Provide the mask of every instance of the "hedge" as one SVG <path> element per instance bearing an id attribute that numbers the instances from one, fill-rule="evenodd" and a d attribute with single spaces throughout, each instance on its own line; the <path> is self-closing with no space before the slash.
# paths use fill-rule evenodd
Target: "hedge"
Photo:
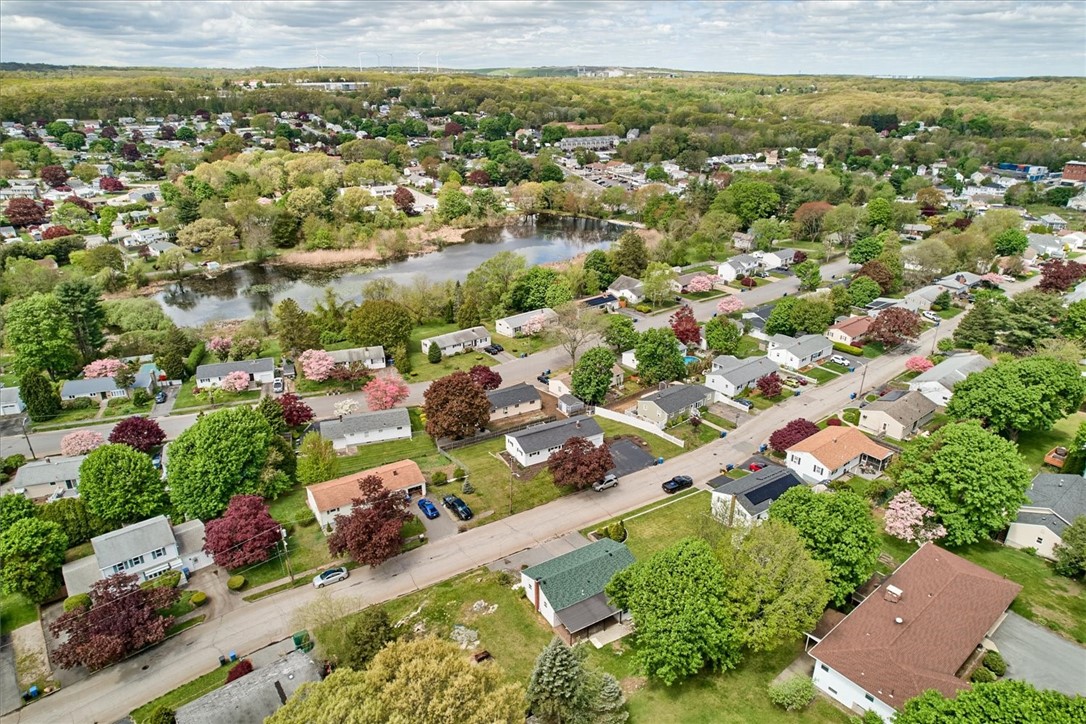
<path id="1" fill-rule="evenodd" d="M 82 608 L 89 608 L 91 604 L 91 600 L 88 593 L 78 593 L 80 594 L 75 594 L 65 599 L 63 605 L 63 611 L 68 612 Z"/>
<path id="2" fill-rule="evenodd" d="M 832 346 L 834 350 L 844 353 L 861 356 L 863 355 L 863 349 L 861 348 L 837 342 L 834 342 Z"/>
<path id="3" fill-rule="evenodd" d="M 769 696 L 772 702 L 788 711 L 794 711 L 803 709 L 808 706 L 815 697 L 816 693 L 814 685 L 810 678 L 802 677 L 795 677 L 776 684 L 771 684 L 768 688 Z"/>
<path id="4" fill-rule="evenodd" d="M 245 585 L 246 581 L 245 577 L 241 575 L 233 575 L 228 579 L 227 584 L 229 590 L 236 591 L 241 589 Z"/>
<path id="5" fill-rule="evenodd" d="M 994 673 L 983 666 L 979 668 L 972 674 L 971 681 L 975 683 L 989 683 L 995 681 L 996 677 Z"/>
<path id="6" fill-rule="evenodd" d="M 208 599 L 207 594 L 202 591 L 195 591 L 190 598 L 190 602 L 196 607 L 200 607 L 206 604 Z"/>
<path id="7" fill-rule="evenodd" d="M 1006 663 L 1003 657 L 997 651 L 989 651 L 984 657 L 983 662 L 983 666 L 997 676 L 1003 676 L 1006 672 Z"/>

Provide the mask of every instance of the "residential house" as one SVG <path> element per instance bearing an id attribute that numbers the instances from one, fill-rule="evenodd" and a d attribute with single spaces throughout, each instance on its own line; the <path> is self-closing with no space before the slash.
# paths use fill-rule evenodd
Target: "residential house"
<path id="1" fill-rule="evenodd" d="M 126 239 L 126 246 L 130 246 L 150 244 L 156 242 L 163 242 L 168 241 L 169 237 L 168 233 L 157 227 L 145 229 L 140 229 L 133 231 L 131 238 L 135 243 L 129 244 Z"/>
<path id="2" fill-rule="evenodd" d="M 713 279 L 713 275 L 702 272 L 694 272 L 685 274 L 678 276 L 670 282 L 672 290 L 677 294 L 688 293 L 688 286 L 693 279 L 700 277 L 707 277 L 715 283 Z"/>
<path id="3" fill-rule="evenodd" d="M 382 369 L 386 367 L 386 356 L 383 346 L 371 346 L 330 351 L 326 352 L 335 362 L 336 366 L 349 366 L 353 364 L 360 364 L 367 369 Z"/>
<path id="4" fill-rule="evenodd" d="M 1086 514 L 1086 478 L 1079 474 L 1058 474 L 1042 473 L 1035 476 L 1027 493 L 1028 502 L 1019 509 L 1016 520 L 1010 524 L 1005 544 L 1017 548 L 1032 548 L 1042 557 L 1054 559 L 1054 547 L 1062 543 L 1062 535 L 1075 519 Z"/>
<path id="5" fill-rule="evenodd" d="M 586 407 L 584 402 L 572 394 L 571 383 L 571 376 L 568 372 L 550 378 L 548 382 L 548 391 L 557 397 L 557 407 L 560 412 L 568 417 L 582 413 Z"/>
<path id="6" fill-rule="evenodd" d="M 545 462 L 569 439 L 575 437 L 583 437 L 597 447 L 603 444 L 604 432 L 595 419 L 589 416 L 579 416 L 530 427 L 526 429 L 505 435 L 505 448 L 507 453 L 525 467 Z"/>
<path id="7" fill-rule="evenodd" d="M 917 312 L 930 310 L 937 299 L 941 295 L 949 291 L 945 288 L 935 284 L 925 286 L 911 292 L 904 297 L 903 303 L 899 305 L 911 311 Z"/>
<path id="8" fill-rule="evenodd" d="M 625 544 L 605 538 L 521 571 L 521 582 L 527 598 L 548 623 L 569 643 L 590 633 L 593 629 L 622 618 L 621 610 L 611 605 L 603 590 L 615 574 L 631 566 L 636 561 Z"/>
<path id="9" fill-rule="evenodd" d="M 754 235 L 750 233 L 737 231 L 732 233 L 732 244 L 736 250 L 743 251 L 743 252 L 750 251 L 754 246 Z"/>
<path id="10" fill-rule="evenodd" d="M 710 480 L 711 496 L 711 511 L 714 517 L 729 527 L 754 525 L 768 518 L 770 504 L 792 487 L 804 485 L 803 481 L 792 471 L 785 467 L 770 464 L 741 478 L 732 478 L 726 475 L 721 475 Z"/>
<path id="11" fill-rule="evenodd" d="M 756 384 L 757 380 L 767 375 L 779 372 L 780 368 L 777 363 L 765 356 L 751 357 L 740 359 L 730 355 L 720 355 L 713 360 L 710 371 L 705 374 L 705 386 L 714 392 L 718 401 L 722 398 L 735 398 Z"/>
<path id="12" fill-rule="evenodd" d="M 335 518 L 339 515 L 348 515 L 355 506 L 353 501 L 360 497 L 360 482 L 366 477 L 375 476 L 381 479 L 384 488 L 391 491 L 403 491 L 407 495 L 417 493 L 421 496 L 426 496 L 426 479 L 416 462 L 412 460 L 402 460 L 306 487 L 307 505 L 314 514 L 319 524 L 326 533 L 335 527 Z"/>
<path id="13" fill-rule="evenodd" d="M 80 467 L 86 455 L 65 457 L 55 456 L 27 462 L 16 471 L 13 481 L 9 485 L 10 491 L 34 500 L 54 500 L 63 497 L 78 497 L 78 488 Z"/>
<path id="14" fill-rule="evenodd" d="M 907 382 L 909 390 L 919 391 L 930 400 L 941 406 L 946 406 L 951 397 L 954 386 L 969 375 L 985 369 L 993 364 L 989 359 L 977 354 L 957 354 L 949 357 L 927 371 Z"/>
<path id="15" fill-rule="evenodd" d="M 25 405 L 20 395 L 20 387 L 9 387 L 5 386 L 0 383 L 0 417 L 21 414 L 25 409 Z"/>
<path id="16" fill-rule="evenodd" d="M 354 446 L 399 439 L 411 439 L 412 435 L 410 416 L 407 409 L 402 407 L 355 414 L 319 423 L 320 435 L 325 439 L 332 440 L 334 450 L 342 451 Z"/>
<path id="17" fill-rule="evenodd" d="M 491 344 L 490 334 L 483 325 L 453 332 L 421 340 L 421 349 L 423 353 L 428 353 L 430 346 L 435 345 L 439 348 L 443 356 L 449 356 L 485 347 Z"/>
<path id="18" fill-rule="evenodd" d="M 684 415 L 694 414 L 699 408 L 709 405 L 713 398 L 713 390 L 699 384 L 674 384 L 638 399 L 637 408 L 637 415 L 662 429 Z"/>
<path id="19" fill-rule="evenodd" d="M 1084 191 L 1068 201 L 1066 205 L 1069 209 L 1080 211 L 1086 211 L 1086 191 Z"/>
<path id="20" fill-rule="evenodd" d="M 0 226 L 0 238 L 6 241 L 11 240 L 18 240 L 19 236 L 18 233 L 13 226 Z"/>
<path id="21" fill-rule="evenodd" d="M 1065 258 L 1066 254 L 1063 243 L 1054 235 L 1030 233 L 1027 236 L 1029 248 L 1034 250 L 1038 256 L 1059 259 Z"/>
<path id="22" fill-rule="evenodd" d="M 930 689 L 952 698 L 958 691 L 969 688 L 963 668 L 981 644 L 997 630 L 1021 586 L 930 543 L 925 543 L 881 585 L 825 636 L 809 652 L 815 663 L 812 681 L 818 689 L 854 713 L 873 711 L 889 722 L 906 702 Z"/>
<path id="23" fill-rule="evenodd" d="M 931 421 L 939 406 L 919 391 L 907 391 L 895 390 L 861 408 L 858 428 L 876 435 L 883 435 L 898 440 L 905 440 L 910 438 Z"/>
<path id="24" fill-rule="evenodd" d="M 868 316 L 851 316 L 830 326 L 824 334 L 831 342 L 856 347 L 863 346 L 866 335 L 874 319 Z"/>
<path id="25" fill-rule="evenodd" d="M 1058 215 L 1053 213 L 1050 213 L 1040 217 L 1040 221 L 1051 230 L 1056 231 L 1060 231 L 1067 228 L 1067 221 Z"/>
<path id="26" fill-rule="evenodd" d="M 570 137 L 561 139 L 557 144 L 558 148 L 565 152 L 573 151 L 577 149 L 584 149 L 598 151 L 607 151 L 615 147 L 620 139 L 616 136 L 612 135 L 598 136 Z"/>
<path id="27" fill-rule="evenodd" d="M 761 264 L 760 260 L 752 255 L 744 254 L 740 254 L 720 264 L 718 268 L 718 276 L 722 278 L 725 282 L 730 282 L 734 281 L 738 278 L 748 276 L 752 274 L 760 268 Z"/>
<path id="28" fill-rule="evenodd" d="M 212 564 L 212 558 L 202 550 L 204 543 L 204 524 L 197 519 L 173 527 L 165 516 L 160 515 L 90 539 L 95 554 L 64 565 L 63 574 L 69 596 L 87 592 L 95 582 L 118 573 L 134 574 L 142 581 L 151 580 L 172 570 L 181 571 L 183 583 L 192 572 Z"/>
<path id="29" fill-rule="evenodd" d="M 520 383 L 513 386 L 486 391 L 487 396 L 490 403 L 490 421 L 495 421 L 542 410 L 542 401 L 538 390 L 533 386 L 526 383 Z"/>
<path id="30" fill-rule="evenodd" d="M 761 260 L 763 267 L 767 269 L 790 268 L 795 262 L 795 258 L 797 250 L 790 248 L 778 248 L 764 253 Z"/>
<path id="31" fill-rule="evenodd" d="M 902 228 L 902 236 L 905 240 L 914 241 L 919 241 L 932 231 L 932 226 L 925 224 L 905 224 Z"/>
<path id="32" fill-rule="evenodd" d="M 175 244 L 168 241 L 156 241 L 148 244 L 147 247 L 147 255 L 153 258 L 158 258 L 167 252 L 180 248 Z"/>
<path id="33" fill-rule="evenodd" d="M 269 357 L 252 360 L 246 360 L 198 365 L 196 372 L 196 386 L 201 387 L 219 387 L 225 378 L 232 373 L 239 371 L 247 373 L 250 379 L 250 383 L 263 384 L 268 384 L 274 381 L 275 375 L 274 359 Z"/>
<path id="34" fill-rule="evenodd" d="M 768 319 L 776 305 L 776 301 L 768 304 L 760 305 L 742 312 L 741 316 L 744 327 L 749 328 L 749 335 L 759 340 L 768 342 L 770 335 L 765 334 L 765 325 Z"/>
<path id="35" fill-rule="evenodd" d="M 63 383 L 60 392 L 61 400 L 71 400 L 79 398 L 86 398 L 94 400 L 100 400 L 127 396 L 126 390 L 119 387 L 113 378 L 109 377 L 69 380 Z"/>
<path id="36" fill-rule="evenodd" d="M 822 483 L 836 479 L 859 468 L 877 472 L 886 468 L 893 455 L 892 451 L 874 442 L 856 428 L 839 426 L 829 426 L 785 450 L 787 466 L 806 480 L 815 483 Z"/>
<path id="37" fill-rule="evenodd" d="M 626 368 L 636 371 L 638 367 L 635 349 L 631 349 L 621 353 L 619 363 Z M 679 351 L 686 356 L 687 346 L 683 342 L 676 340 L 676 345 Z"/>
<path id="38" fill-rule="evenodd" d="M 825 336 L 812 334 L 794 338 L 777 334 L 770 338 L 768 345 L 768 357 L 782 367 L 797 370 L 815 363 L 830 356 L 832 352 L 832 344 Z"/>
<path id="39" fill-rule="evenodd" d="M 972 290 L 983 284 L 984 282 L 981 276 L 975 273 L 966 271 L 962 271 L 937 279 L 934 284 L 944 288 L 955 296 L 965 296 Z"/>
<path id="40" fill-rule="evenodd" d="M 523 335 L 529 336 L 541 331 L 543 327 L 557 319 L 557 315 L 551 308 L 543 308 L 514 315 L 496 320 L 495 325 L 495 333 L 508 337 L 517 337 Z M 534 325 L 538 316 L 538 328 Z"/>
<path id="41" fill-rule="evenodd" d="M 643 286 L 641 281 L 625 275 L 619 275 L 608 287 L 606 291 L 618 299 L 624 299 L 630 304 L 639 304 L 644 298 L 644 293 Z"/>
<path id="42" fill-rule="evenodd" d="M 615 295 L 608 293 L 603 293 L 580 301 L 581 304 L 589 308 L 596 309 L 605 312 L 613 311 L 618 308 L 618 301 Z"/>

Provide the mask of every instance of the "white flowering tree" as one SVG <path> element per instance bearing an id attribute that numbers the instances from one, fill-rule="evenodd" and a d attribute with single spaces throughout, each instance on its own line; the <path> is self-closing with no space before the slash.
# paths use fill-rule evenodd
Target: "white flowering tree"
<path id="1" fill-rule="evenodd" d="M 529 336 L 537 334 L 545 329 L 549 321 L 546 315 L 540 313 L 528 319 L 522 326 L 523 334 Z"/>
<path id="2" fill-rule="evenodd" d="M 687 291 L 693 293 L 707 292 L 712 290 L 719 279 L 716 275 L 706 275 L 702 274 L 692 278 L 686 285 Z"/>
<path id="3" fill-rule="evenodd" d="M 103 436 L 97 432 L 86 430 L 80 430 L 65 435 L 61 440 L 60 446 L 62 455 L 67 456 L 74 456 L 87 454 L 105 443 Z"/>
<path id="4" fill-rule="evenodd" d="M 105 378 L 111 378 L 116 376 L 120 370 L 124 368 L 125 364 L 117 359 L 107 358 L 93 361 L 83 368 L 83 374 L 86 379 Z"/>
<path id="5" fill-rule="evenodd" d="M 717 311 L 719 314 L 726 315 L 740 311 L 746 306 L 737 296 L 729 295 L 717 303 Z"/>
<path id="6" fill-rule="evenodd" d="M 947 530 L 935 520 L 935 513 L 918 502 L 911 492 L 907 490 L 895 496 L 888 505 L 884 523 L 887 533 L 901 540 L 920 544 L 946 537 Z"/>

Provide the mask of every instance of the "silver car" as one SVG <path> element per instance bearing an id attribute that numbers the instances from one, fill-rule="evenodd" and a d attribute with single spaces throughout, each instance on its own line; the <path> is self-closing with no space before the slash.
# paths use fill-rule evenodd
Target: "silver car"
<path id="1" fill-rule="evenodd" d="M 349 571 L 344 567 L 338 567 L 323 571 L 314 577 L 313 582 L 314 587 L 319 589 L 323 587 L 349 578 Z"/>
<path id="2" fill-rule="evenodd" d="M 604 479 L 596 482 L 592 484 L 593 490 L 599 492 L 618 485 L 618 476 L 612 473 L 606 475 Z"/>

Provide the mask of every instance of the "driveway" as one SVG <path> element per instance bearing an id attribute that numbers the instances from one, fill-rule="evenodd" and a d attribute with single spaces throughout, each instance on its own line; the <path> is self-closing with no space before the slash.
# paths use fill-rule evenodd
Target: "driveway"
<path id="1" fill-rule="evenodd" d="M 631 440 L 619 440 L 610 444 L 609 448 L 616 466 L 610 472 L 620 477 L 631 474 L 655 464 L 655 458 Z"/>
<path id="2" fill-rule="evenodd" d="M 432 493 L 426 497 L 439 509 L 439 517 L 432 520 L 426 518 L 418 508 L 419 496 L 411 496 L 411 510 L 423 524 L 426 531 L 426 536 L 430 543 L 438 540 L 456 535 L 460 521 L 451 511 L 443 507 L 441 503 L 441 495 Z M 448 491 L 454 494 L 456 491 Z"/>
<path id="3" fill-rule="evenodd" d="M 1054 689 L 1070 696 L 1086 696 L 1086 649 L 1012 612 L 1006 618 L 992 638 L 1007 664 L 1006 678 L 1031 683 L 1039 689 Z"/>
<path id="4" fill-rule="evenodd" d="M 167 398 L 164 403 L 154 403 L 149 414 L 150 418 L 164 417 L 170 414 L 176 401 L 177 395 L 180 391 L 180 387 L 167 388 L 163 386 L 162 390 L 166 392 Z"/>

